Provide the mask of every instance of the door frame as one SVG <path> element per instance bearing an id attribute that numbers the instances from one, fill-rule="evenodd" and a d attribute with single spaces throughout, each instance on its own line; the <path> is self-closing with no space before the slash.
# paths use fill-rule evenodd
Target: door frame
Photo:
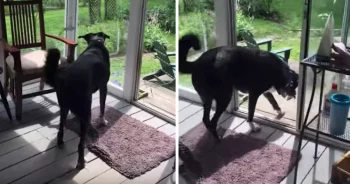
<path id="1" fill-rule="evenodd" d="M 216 47 L 223 46 L 236 46 L 236 26 L 235 21 L 236 17 L 235 12 L 236 4 L 235 5 L 236 0 L 219 0 L 215 1 L 214 0 L 215 22 Z M 202 103 L 199 96 L 194 89 L 190 87 L 186 87 L 178 85 L 178 93 L 179 97 L 196 103 Z M 235 98 L 235 92 L 233 95 L 232 101 L 229 106 L 227 110 L 229 112 L 233 112 L 234 107 L 236 103 L 233 102 L 238 98 Z M 213 107 L 215 107 L 215 103 L 213 103 Z"/>

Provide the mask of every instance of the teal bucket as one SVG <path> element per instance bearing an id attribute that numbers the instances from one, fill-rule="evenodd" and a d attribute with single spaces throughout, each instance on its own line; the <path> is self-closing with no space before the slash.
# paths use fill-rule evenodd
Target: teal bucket
<path id="1" fill-rule="evenodd" d="M 336 93 L 336 94 L 331 95 L 330 100 L 331 101 L 330 118 L 329 132 L 334 135 L 343 135 L 345 131 L 347 120 L 349 110 L 350 102 L 350 98 L 348 95 L 340 94 Z"/>

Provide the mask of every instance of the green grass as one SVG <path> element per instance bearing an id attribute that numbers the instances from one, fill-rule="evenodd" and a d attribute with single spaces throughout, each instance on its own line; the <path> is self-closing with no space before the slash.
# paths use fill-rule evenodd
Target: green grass
<path id="1" fill-rule="evenodd" d="M 112 74 L 111 75 L 110 80 L 116 83 L 117 84 L 122 86 L 124 81 L 125 58 L 125 57 L 126 56 L 121 57 L 112 58 L 111 61 L 111 70 Z M 144 54 L 142 58 L 141 74 L 141 78 L 147 74 L 157 71 L 161 67 L 159 61 L 160 60 L 155 59 L 153 54 Z M 170 57 L 171 63 L 175 63 L 175 57 Z"/>

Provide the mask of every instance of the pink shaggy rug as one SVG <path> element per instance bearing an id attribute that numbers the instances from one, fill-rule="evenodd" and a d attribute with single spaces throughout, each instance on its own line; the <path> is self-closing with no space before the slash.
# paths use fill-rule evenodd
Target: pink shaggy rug
<path id="1" fill-rule="evenodd" d="M 102 125 L 96 122 L 99 112 L 99 107 L 92 109 L 92 125 L 95 129 L 90 129 L 87 136 L 86 143 L 89 150 L 95 154 L 110 166 L 125 176 L 130 179 L 137 177 L 158 166 L 162 162 L 174 156 L 175 152 L 175 140 L 169 136 L 127 115 L 123 114 L 111 107 L 106 107 L 105 118 L 109 123 L 107 126 Z M 80 130 L 78 121 L 74 117 L 73 121 L 67 121 L 66 127 L 79 134 Z"/>
<path id="2" fill-rule="evenodd" d="M 296 163 L 296 156 L 297 152 L 267 142 L 263 140 L 251 137 L 247 135 L 234 133 L 233 131 L 227 130 L 221 143 L 217 143 L 211 135 L 207 131 L 202 122 L 200 124 L 180 138 L 180 157 L 184 162 L 184 167 L 197 177 L 198 183 L 205 184 L 218 184 L 222 183 L 243 184 L 278 184 L 286 177 Z"/>

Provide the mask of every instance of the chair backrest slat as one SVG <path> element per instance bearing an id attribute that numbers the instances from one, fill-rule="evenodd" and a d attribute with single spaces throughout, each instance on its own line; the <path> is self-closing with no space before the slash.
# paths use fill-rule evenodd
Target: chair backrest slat
<path id="1" fill-rule="evenodd" d="M 165 48 L 158 42 L 156 42 L 158 41 L 154 42 L 154 48 L 157 54 L 158 59 L 159 59 L 162 70 L 169 75 L 173 77 L 175 76 L 175 75 L 170 64 L 170 61 Z"/>
<path id="2" fill-rule="evenodd" d="M 42 0 L 22 0 L 18 1 L 0 1 L 0 9 L 2 20 L 3 25 L 1 25 L 2 30 L 4 35 L 2 35 L 10 44 L 20 49 L 30 48 L 35 47 L 41 47 L 42 49 L 46 49 L 45 37 L 45 33 L 43 13 Z M 6 18 L 5 11 L 5 7 L 8 8 L 8 13 L 9 21 L 7 25 L 10 25 L 10 28 L 6 28 Z M 11 40 L 9 37 L 9 33 L 6 31 L 10 31 L 11 35 Z M 37 35 L 37 30 L 39 30 L 39 35 Z"/>

